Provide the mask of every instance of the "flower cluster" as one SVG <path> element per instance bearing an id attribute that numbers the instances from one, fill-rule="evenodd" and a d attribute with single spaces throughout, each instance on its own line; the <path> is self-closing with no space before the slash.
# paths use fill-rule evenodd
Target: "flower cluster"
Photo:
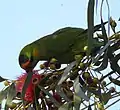
<path id="1" fill-rule="evenodd" d="M 25 100 L 29 102 L 32 102 L 33 101 L 35 96 L 34 95 L 34 90 L 37 84 L 39 84 L 39 83 L 41 79 L 41 74 L 38 73 L 38 71 L 34 71 L 34 73 L 30 82 L 29 83 L 28 87 L 27 87 L 24 99 Z M 17 78 L 16 85 L 16 91 L 19 93 L 23 92 L 22 91 L 23 85 L 24 87 L 25 80 L 27 76 L 27 73 L 23 73 L 22 75 Z"/>

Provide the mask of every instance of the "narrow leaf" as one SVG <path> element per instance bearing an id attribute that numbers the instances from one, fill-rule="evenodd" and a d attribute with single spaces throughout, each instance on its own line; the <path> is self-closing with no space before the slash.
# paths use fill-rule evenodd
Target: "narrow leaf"
<path id="1" fill-rule="evenodd" d="M 60 85 L 59 84 L 56 88 L 57 93 L 68 102 L 70 102 L 70 100 L 63 91 Z"/>
<path id="2" fill-rule="evenodd" d="M 85 94 L 80 86 L 79 81 L 79 77 L 77 77 L 74 82 L 74 86 L 73 84 L 74 90 L 76 95 L 86 100 L 87 101 L 89 101 L 89 99 Z"/>
<path id="3" fill-rule="evenodd" d="M 101 17 L 101 23 L 102 33 L 105 44 L 108 42 L 107 34 L 106 31 L 104 23 Z"/>
<path id="4" fill-rule="evenodd" d="M 82 102 L 82 99 L 78 96 L 75 94 L 74 95 L 74 108 L 75 110 L 79 110 L 81 102 Z"/>
<path id="5" fill-rule="evenodd" d="M 15 96 L 16 96 L 16 92 L 15 85 L 13 82 L 9 87 L 8 94 L 7 95 L 6 104 L 9 105 L 12 101 Z"/>
<path id="6" fill-rule="evenodd" d="M 117 20 L 120 21 L 120 18 Z"/>
<path id="7" fill-rule="evenodd" d="M 98 0 L 96 0 L 96 14 L 97 14 L 98 2 Z"/>
<path id="8" fill-rule="evenodd" d="M 101 66 L 93 70 L 97 71 L 101 71 L 107 68 L 108 64 L 108 58 L 106 52 L 103 57 L 103 60 L 101 65 L 99 65 Z"/>
<path id="9" fill-rule="evenodd" d="M 111 62 L 110 63 L 111 64 L 111 68 L 113 71 L 116 71 L 120 75 L 120 66 L 118 65 L 118 61 L 120 59 L 120 53 L 116 55 L 115 58 L 114 55 L 112 53 L 109 54 L 109 58 Z M 110 51 L 111 52 L 111 51 Z"/>
<path id="10" fill-rule="evenodd" d="M 75 67 L 76 61 L 74 61 L 68 65 L 64 71 L 64 73 L 63 73 L 61 78 L 59 82 L 58 81 L 58 85 L 62 84 L 62 82 L 63 82 L 67 79 L 68 75 L 68 74 L 73 67 L 74 65 Z"/>
<path id="11" fill-rule="evenodd" d="M 111 82 L 119 86 L 120 86 L 120 81 L 116 79 L 115 79 L 110 76 L 109 79 Z"/>
<path id="12" fill-rule="evenodd" d="M 100 50 L 98 53 L 98 56 L 92 59 L 93 61 L 91 62 L 96 63 L 98 61 L 101 56 L 101 54 L 114 42 L 112 41 L 108 41 L 106 45 L 101 49 Z"/>
<path id="13" fill-rule="evenodd" d="M 26 78 L 25 82 L 23 87 L 21 97 L 22 95 L 23 105 L 24 103 L 24 98 L 26 91 L 26 90 L 28 86 L 30 81 L 31 81 L 33 73 L 32 71 L 29 71 Z"/>
<path id="14" fill-rule="evenodd" d="M 58 101 L 46 90 L 43 88 L 45 87 L 43 87 L 39 85 L 38 84 L 38 88 L 39 88 L 47 95 L 48 95 L 51 100 L 55 105 L 56 107 L 60 107 L 60 105 Z"/>
<path id="15" fill-rule="evenodd" d="M 6 80 L 8 80 L 0 76 L 0 82 L 2 82 Z"/>
<path id="16" fill-rule="evenodd" d="M 93 0 L 89 0 L 88 4 L 87 15 L 88 31 L 88 48 L 89 46 L 88 54 L 90 54 L 93 44 L 92 44 L 94 29 L 94 7 L 95 1 Z"/>
<path id="17" fill-rule="evenodd" d="M 7 97 L 7 92 L 8 94 L 9 87 L 7 87 L 7 88 L 1 91 L 0 92 L 0 105 L 3 100 L 4 99 Z"/>
<path id="18" fill-rule="evenodd" d="M 106 92 L 108 93 L 103 93 L 101 94 L 102 98 L 101 97 L 103 104 L 107 104 L 108 102 L 111 98 L 111 92 Z"/>
<path id="19" fill-rule="evenodd" d="M 107 5 L 108 9 L 108 37 L 110 34 L 110 9 L 109 5 L 108 0 L 106 0 Z"/>
<path id="20" fill-rule="evenodd" d="M 71 108 L 73 107 L 69 105 L 72 103 L 65 103 L 67 104 L 62 104 L 64 105 L 60 106 L 58 110 L 74 110 Z"/>
<path id="21" fill-rule="evenodd" d="M 92 110 L 91 105 L 89 105 L 88 108 L 88 110 Z"/>

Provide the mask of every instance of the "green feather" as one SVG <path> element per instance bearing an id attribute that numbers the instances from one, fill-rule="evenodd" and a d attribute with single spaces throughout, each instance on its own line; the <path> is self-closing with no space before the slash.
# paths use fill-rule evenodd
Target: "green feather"
<path id="1" fill-rule="evenodd" d="M 59 62 L 63 64 L 67 64 L 73 61 L 74 59 L 74 55 L 77 54 L 81 54 L 79 53 L 83 52 L 83 47 L 87 45 L 87 38 L 88 40 L 87 33 L 87 29 L 85 30 L 81 28 L 67 27 L 64 28 L 60 29 L 53 33 L 49 35 L 43 37 L 35 41 L 30 44 L 29 44 L 22 49 L 20 53 L 20 57 L 21 55 L 25 55 L 30 58 L 31 56 L 32 58 L 31 66 L 32 65 L 34 69 L 34 67 L 38 61 L 46 60 L 50 60 L 52 58 L 56 58 Z M 94 27 L 94 31 L 97 31 L 101 26 L 102 25 L 97 25 Z M 34 54 L 34 50 L 36 50 L 38 54 L 36 55 Z M 23 62 L 19 62 L 21 66 L 21 64 Z M 106 23 L 107 22 L 103 23 L 106 24 Z"/>

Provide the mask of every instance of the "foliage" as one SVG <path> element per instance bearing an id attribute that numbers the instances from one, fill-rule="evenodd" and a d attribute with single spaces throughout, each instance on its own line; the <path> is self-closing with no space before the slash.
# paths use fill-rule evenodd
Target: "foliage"
<path id="1" fill-rule="evenodd" d="M 49 62 L 47 61 L 40 65 L 40 70 L 34 70 L 32 78 L 27 82 L 27 86 L 24 86 L 26 89 L 26 91 L 23 91 L 23 97 L 22 95 L 22 91 L 27 76 L 26 72 L 15 80 L 9 80 L 5 78 L 0 77 L 0 82 L 4 82 L 5 87 L 0 93 L 0 103 L 2 104 L 3 99 L 6 99 L 5 109 L 8 110 L 8 108 L 15 110 L 19 110 L 24 108 L 28 110 L 34 108 L 37 110 L 69 110 L 67 109 L 84 110 L 86 109 L 91 110 L 94 106 L 94 110 L 104 110 L 120 100 L 120 98 L 114 102 L 109 105 L 108 104 L 110 100 L 120 96 L 120 92 L 115 88 L 116 84 L 119 89 L 120 83 L 120 68 L 118 62 L 120 58 L 119 47 L 120 49 L 120 32 L 116 32 L 116 28 L 117 24 L 113 19 L 108 16 L 109 20 L 108 21 L 108 26 L 110 26 L 113 33 L 112 35 L 107 34 L 106 28 L 101 15 L 101 29 L 102 30 L 98 29 L 95 35 L 94 33 L 94 10 L 95 0 L 89 0 L 88 5 L 88 27 L 87 31 L 85 30 L 88 34 L 88 45 L 84 47 L 84 54 L 75 55 L 75 61 L 70 63 L 66 67 L 62 68 L 62 66 L 57 59 L 53 58 Z M 104 44 L 99 48 L 95 47 L 93 51 L 92 48 L 96 42 L 92 41 L 95 36 L 96 40 Z M 109 72 L 103 72 L 107 69 L 112 70 Z M 96 5 L 97 7 L 98 0 L 96 0 Z M 104 0 L 102 2 L 103 5 Z M 110 32 L 109 28 L 108 29 Z M 24 104 L 23 102 L 24 99 Z"/>

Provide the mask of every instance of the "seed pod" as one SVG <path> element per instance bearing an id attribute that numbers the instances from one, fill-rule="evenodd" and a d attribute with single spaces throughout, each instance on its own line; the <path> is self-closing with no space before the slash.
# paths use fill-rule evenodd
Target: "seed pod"
<path id="1" fill-rule="evenodd" d="M 99 84 L 99 82 L 98 78 L 93 78 L 93 83 L 98 84 Z"/>
<path id="2" fill-rule="evenodd" d="M 88 50 L 88 46 L 84 46 L 84 51 L 86 52 Z"/>
<path id="3" fill-rule="evenodd" d="M 85 68 L 85 64 L 81 62 L 79 65 L 81 70 L 84 70 Z"/>
<path id="4" fill-rule="evenodd" d="M 117 25 L 117 23 L 115 22 L 116 21 L 111 18 L 110 19 L 110 23 L 111 27 L 116 27 Z"/>
<path id="5" fill-rule="evenodd" d="M 57 62 L 57 59 L 53 58 L 50 60 L 50 63 L 54 63 Z"/>
<path id="6" fill-rule="evenodd" d="M 86 80 L 87 79 L 91 77 L 89 72 L 85 72 L 82 74 L 82 78 Z"/>
<path id="7" fill-rule="evenodd" d="M 112 87 L 108 90 L 112 93 L 114 93 L 116 91 L 114 87 Z"/>
<path id="8" fill-rule="evenodd" d="M 106 86 L 106 81 L 102 81 L 102 85 L 105 86 Z"/>
<path id="9" fill-rule="evenodd" d="M 114 33 L 115 33 L 115 28 L 117 25 L 118 24 L 114 21 L 116 20 L 113 20 L 111 17 L 110 20 L 110 25 Z"/>
<path id="10" fill-rule="evenodd" d="M 101 103 L 97 103 L 97 106 L 99 110 L 105 110 L 103 104 Z"/>
<path id="11" fill-rule="evenodd" d="M 50 69 L 55 70 L 56 68 L 55 64 L 50 64 Z"/>
<path id="12" fill-rule="evenodd" d="M 5 79 L 4 84 L 5 86 L 9 86 L 10 84 L 10 82 L 6 80 Z"/>
<path id="13" fill-rule="evenodd" d="M 11 109 L 14 109 L 17 105 L 17 104 L 13 102 L 9 104 L 8 103 L 8 107 Z"/>
<path id="14" fill-rule="evenodd" d="M 63 89 L 64 93 L 66 94 L 69 99 L 73 100 L 73 92 L 71 90 L 64 88 Z"/>
<path id="15" fill-rule="evenodd" d="M 74 80 L 79 74 L 78 73 L 78 69 L 74 70 L 73 72 L 71 72 L 70 76 L 70 80 Z"/>
<path id="16" fill-rule="evenodd" d="M 40 69 L 44 69 L 45 67 L 44 63 L 43 65 L 42 63 L 40 66 Z"/>
<path id="17" fill-rule="evenodd" d="M 75 60 L 78 61 L 82 60 L 83 56 L 81 55 L 75 55 Z"/>
<path id="18" fill-rule="evenodd" d="M 55 75 L 52 75 L 52 77 L 50 77 L 50 80 L 54 81 L 58 80 L 57 77 L 59 76 Z"/>
<path id="19" fill-rule="evenodd" d="M 67 82 L 67 85 L 69 88 L 73 86 L 73 82 L 71 80 Z"/>
<path id="20" fill-rule="evenodd" d="M 62 83 L 61 87 L 66 88 L 67 88 L 67 82 L 66 81 L 62 82 Z"/>

